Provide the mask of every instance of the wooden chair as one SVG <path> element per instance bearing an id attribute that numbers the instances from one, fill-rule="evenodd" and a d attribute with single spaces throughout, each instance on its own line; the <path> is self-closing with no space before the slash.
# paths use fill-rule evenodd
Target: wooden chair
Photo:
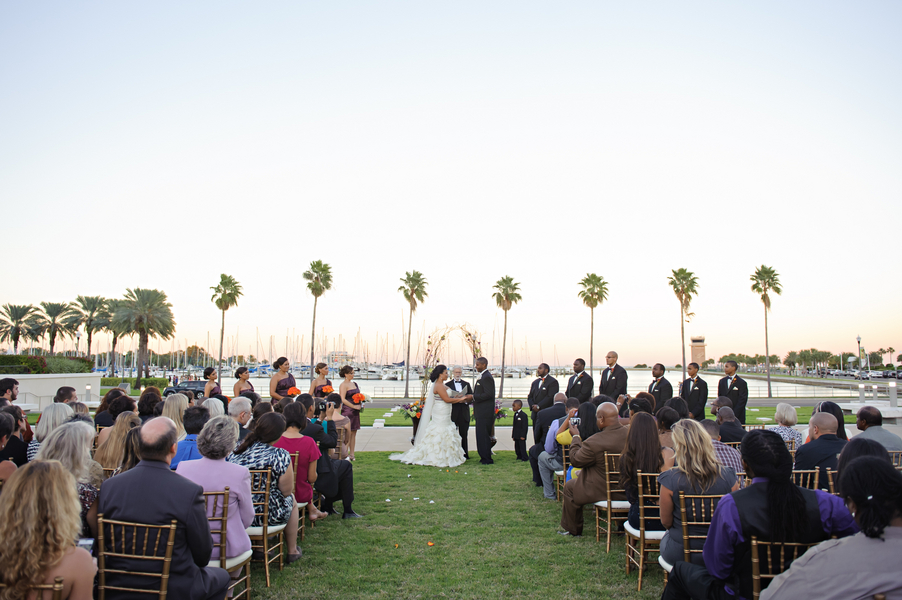
<path id="1" fill-rule="evenodd" d="M 223 492 L 203 492 L 210 526 L 211 536 L 213 536 L 214 545 L 219 547 L 219 558 L 210 560 L 208 567 L 219 567 L 227 570 L 232 578 L 229 590 L 233 590 L 244 581 L 244 590 L 232 596 L 232 600 L 236 600 L 243 596 L 245 600 L 250 600 L 250 562 L 253 551 L 249 550 L 236 557 L 227 558 L 227 540 L 228 518 L 230 487 L 226 486 Z M 219 535 L 219 541 L 214 537 Z M 246 568 L 241 576 L 242 570 Z"/>
<path id="2" fill-rule="evenodd" d="M 660 497 L 660 487 L 657 473 L 646 473 L 638 472 L 637 476 L 638 482 L 638 499 L 640 526 L 638 530 L 631 526 L 628 521 L 624 523 L 626 534 L 626 573 L 630 574 L 632 565 L 636 566 L 639 572 L 638 591 L 641 591 L 643 574 L 646 564 L 647 556 L 651 553 L 659 550 L 660 541 L 667 531 L 647 529 L 647 521 L 658 520 L 660 511 L 657 507 Z"/>
<path id="3" fill-rule="evenodd" d="M 306 525 L 305 518 L 307 502 L 299 503 L 295 497 L 295 501 L 298 507 L 299 513 L 299 540 L 304 542 Z M 298 452 L 290 453 L 294 473 L 295 481 L 297 483 L 298 471 L 298 458 L 299 454 Z"/>
<path id="4" fill-rule="evenodd" d="M 811 547 L 815 546 L 820 542 L 810 543 L 778 543 L 761 541 L 752 535 L 751 540 L 753 599 L 758 600 L 762 589 L 761 581 L 765 580 L 769 581 L 789 568 L 792 562 L 798 558 Z M 762 561 L 764 566 L 762 570 Z"/>
<path id="5" fill-rule="evenodd" d="M 839 496 L 837 489 L 837 470 L 833 469 L 827 469 L 828 483 L 828 487 L 829 493 L 834 495 Z"/>
<path id="6" fill-rule="evenodd" d="M 798 486 L 814 490 L 818 489 L 819 468 L 812 470 L 793 470 L 791 480 Z"/>
<path id="7" fill-rule="evenodd" d="M 33 591 L 37 592 L 52 591 L 51 600 L 62 600 L 62 592 L 64 588 L 64 581 L 62 577 L 56 577 L 53 584 L 37 584 L 29 587 L 26 591 Z M 0 584 L 0 590 L 6 590 L 7 586 L 4 584 Z M 43 600 L 44 596 L 41 592 L 37 597 Z"/>
<path id="8" fill-rule="evenodd" d="M 888 451 L 893 465 L 897 467 L 902 466 L 902 451 Z"/>
<path id="9" fill-rule="evenodd" d="M 738 451 L 740 451 L 741 447 L 741 442 L 723 442 L 724 444 L 737 450 Z"/>
<path id="10" fill-rule="evenodd" d="M 93 456 L 93 452 L 97 450 L 98 444 L 99 433 L 104 429 L 109 428 L 105 426 L 95 425 L 95 436 L 93 441 L 92 450 L 92 458 Z"/>
<path id="11" fill-rule="evenodd" d="M 762 430 L 766 428 L 767 427 L 763 424 L 743 424 L 742 426 L 748 433 L 748 431 L 757 430 Z"/>
<path id="12" fill-rule="evenodd" d="M 102 468 L 103 474 L 103 479 L 104 481 L 110 478 L 115 471 L 117 469 L 113 468 Z"/>
<path id="13" fill-rule="evenodd" d="M 617 484 L 612 483 L 612 477 L 619 477 L 619 466 L 620 454 L 605 453 L 606 487 L 606 500 L 594 503 L 596 526 L 596 542 L 600 541 L 601 532 L 604 531 L 606 536 L 606 552 L 610 552 L 612 534 L 615 529 L 617 522 L 623 522 L 627 520 L 630 506 L 629 502 L 622 500 L 611 500 L 614 494 L 625 495 L 625 490 Z M 603 511 L 606 517 L 601 517 Z M 600 525 L 604 520 L 605 526 Z"/>
<path id="14" fill-rule="evenodd" d="M 563 465 L 562 470 L 558 470 L 554 472 L 555 493 L 557 501 L 562 501 L 562 494 L 564 485 L 566 482 L 566 475 L 569 465 L 569 445 L 561 445 L 562 449 Z"/>
<path id="15" fill-rule="evenodd" d="M 144 594 L 155 595 L 161 600 L 166 600 L 177 521 L 172 520 L 170 525 L 154 525 L 103 519 L 103 514 L 98 514 L 98 552 L 99 600 L 105 600 L 105 591 L 110 590 L 132 594 Z M 162 563 L 160 573 L 153 570 L 138 571 L 131 569 L 126 570 L 109 568 L 106 561 L 111 558 L 118 559 L 149 561 L 148 569 L 157 562 Z M 148 587 L 132 588 L 109 585 L 106 580 L 109 574 L 145 577 L 149 579 Z M 150 582 L 159 580 L 158 589 L 150 589 Z"/>
<path id="16" fill-rule="evenodd" d="M 342 459 L 342 452 L 343 444 L 347 442 L 346 438 L 345 440 L 346 431 L 344 428 L 336 428 L 336 433 L 337 443 L 335 448 L 329 450 L 331 457 L 337 459 Z"/>
<path id="17" fill-rule="evenodd" d="M 268 524 L 269 513 L 270 489 L 272 477 L 272 472 L 269 468 L 264 470 L 250 470 L 251 478 L 251 489 L 255 514 L 262 519 L 262 526 L 246 528 L 252 543 L 252 550 L 258 550 L 262 552 L 266 582 L 266 588 L 271 586 L 270 564 L 276 560 L 279 560 L 279 571 L 283 570 L 284 566 L 283 550 L 284 546 L 284 533 L 287 523 L 274 526 Z M 269 553 L 273 550 L 278 550 L 277 556 L 270 557 Z M 270 540 L 274 536 L 277 540 L 276 544 L 270 545 Z M 264 498 L 260 503 L 255 499 L 260 497 Z M 252 558 L 252 563 L 261 561 Z"/>
<path id="18" fill-rule="evenodd" d="M 796 440 L 793 436 L 793 438 L 784 441 L 787 448 L 793 455 L 797 448 L 796 447 Z"/>
<path id="19" fill-rule="evenodd" d="M 714 511 L 722 495 L 690 495 L 679 492 L 679 504 L 681 516 L 684 562 L 691 562 L 692 554 L 701 554 L 703 549 L 696 549 L 691 547 L 692 540 L 699 540 L 703 543 L 706 538 L 706 534 L 712 520 Z M 665 584 L 667 575 L 674 567 L 659 556 L 659 564 L 665 571 Z M 690 526 L 702 526 L 706 527 L 706 533 L 702 535 L 696 535 L 690 534 Z"/>

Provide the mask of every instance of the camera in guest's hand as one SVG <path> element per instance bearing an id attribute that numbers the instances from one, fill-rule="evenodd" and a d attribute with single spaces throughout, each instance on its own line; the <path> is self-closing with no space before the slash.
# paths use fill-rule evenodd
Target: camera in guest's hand
<path id="1" fill-rule="evenodd" d="M 573 417 L 571 418 L 570 419 L 570 424 L 574 426 L 579 426 L 581 421 L 580 417 Z"/>
<path id="2" fill-rule="evenodd" d="M 327 402 L 323 400 L 318 403 L 317 412 L 325 412 L 327 407 Z"/>

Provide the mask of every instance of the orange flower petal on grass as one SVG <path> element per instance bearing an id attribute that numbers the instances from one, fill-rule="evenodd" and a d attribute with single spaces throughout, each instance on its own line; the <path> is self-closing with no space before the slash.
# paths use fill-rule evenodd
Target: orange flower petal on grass
<path id="1" fill-rule="evenodd" d="M 427 546 L 431 547 L 435 545 L 434 543 L 430 541 L 431 542 L 427 542 Z"/>

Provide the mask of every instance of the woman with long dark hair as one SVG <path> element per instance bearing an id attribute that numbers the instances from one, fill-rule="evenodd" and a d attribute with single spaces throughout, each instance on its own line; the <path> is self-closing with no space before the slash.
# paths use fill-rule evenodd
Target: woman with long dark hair
<path id="1" fill-rule="evenodd" d="M 638 473 L 660 473 L 672 467 L 674 460 L 673 450 L 661 446 L 656 422 L 651 415 L 646 413 L 637 413 L 631 422 L 627 439 L 620 460 L 620 477 L 619 482 L 625 491 L 630 505 L 628 520 L 631 526 L 638 529 L 640 525 L 639 518 Z M 662 529 L 659 522 L 654 522 L 645 526 L 658 530 Z"/>
<path id="2" fill-rule="evenodd" d="M 204 397 L 207 398 L 223 394 L 220 385 L 216 382 L 218 375 L 216 369 L 212 367 L 206 367 L 203 373 L 204 377 L 207 381 L 204 388 Z"/>
<path id="3" fill-rule="evenodd" d="M 250 372 L 247 367 L 242 366 L 235 370 L 235 377 L 237 380 L 233 387 L 233 397 L 236 398 L 245 392 L 255 392 L 254 386 L 249 380 L 250 376 Z"/>

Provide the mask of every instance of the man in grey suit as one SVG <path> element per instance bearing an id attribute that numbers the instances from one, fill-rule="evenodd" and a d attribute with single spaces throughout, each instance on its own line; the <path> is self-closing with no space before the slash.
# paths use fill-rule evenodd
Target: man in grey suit
<path id="1" fill-rule="evenodd" d="M 202 600 L 225 597 L 230 580 L 228 572 L 218 567 L 208 567 L 212 552 L 212 541 L 203 494 L 203 488 L 171 470 L 169 465 L 177 451 L 177 431 L 173 421 L 165 417 L 156 417 L 141 426 L 139 434 L 139 449 L 141 460 L 134 468 L 104 482 L 100 496 L 98 512 L 106 519 L 142 523 L 152 525 L 169 525 L 173 519 L 178 523 L 175 535 L 167 597 Z M 107 573 L 106 585 L 129 588 L 147 589 L 159 582 L 153 578 L 134 574 L 138 572 L 162 571 L 162 563 L 122 558 L 111 557 L 106 559 L 106 569 L 127 571 L 127 573 Z M 132 593 L 107 590 L 106 597 L 111 600 L 135 597 Z"/>
<path id="2" fill-rule="evenodd" d="M 857 437 L 868 439 L 873 439 L 885 447 L 887 451 L 902 451 L 902 438 L 899 436 L 883 428 L 882 423 L 882 415 L 877 408 L 870 406 L 865 406 L 860 409 L 857 414 L 857 427 L 861 432 Z"/>

